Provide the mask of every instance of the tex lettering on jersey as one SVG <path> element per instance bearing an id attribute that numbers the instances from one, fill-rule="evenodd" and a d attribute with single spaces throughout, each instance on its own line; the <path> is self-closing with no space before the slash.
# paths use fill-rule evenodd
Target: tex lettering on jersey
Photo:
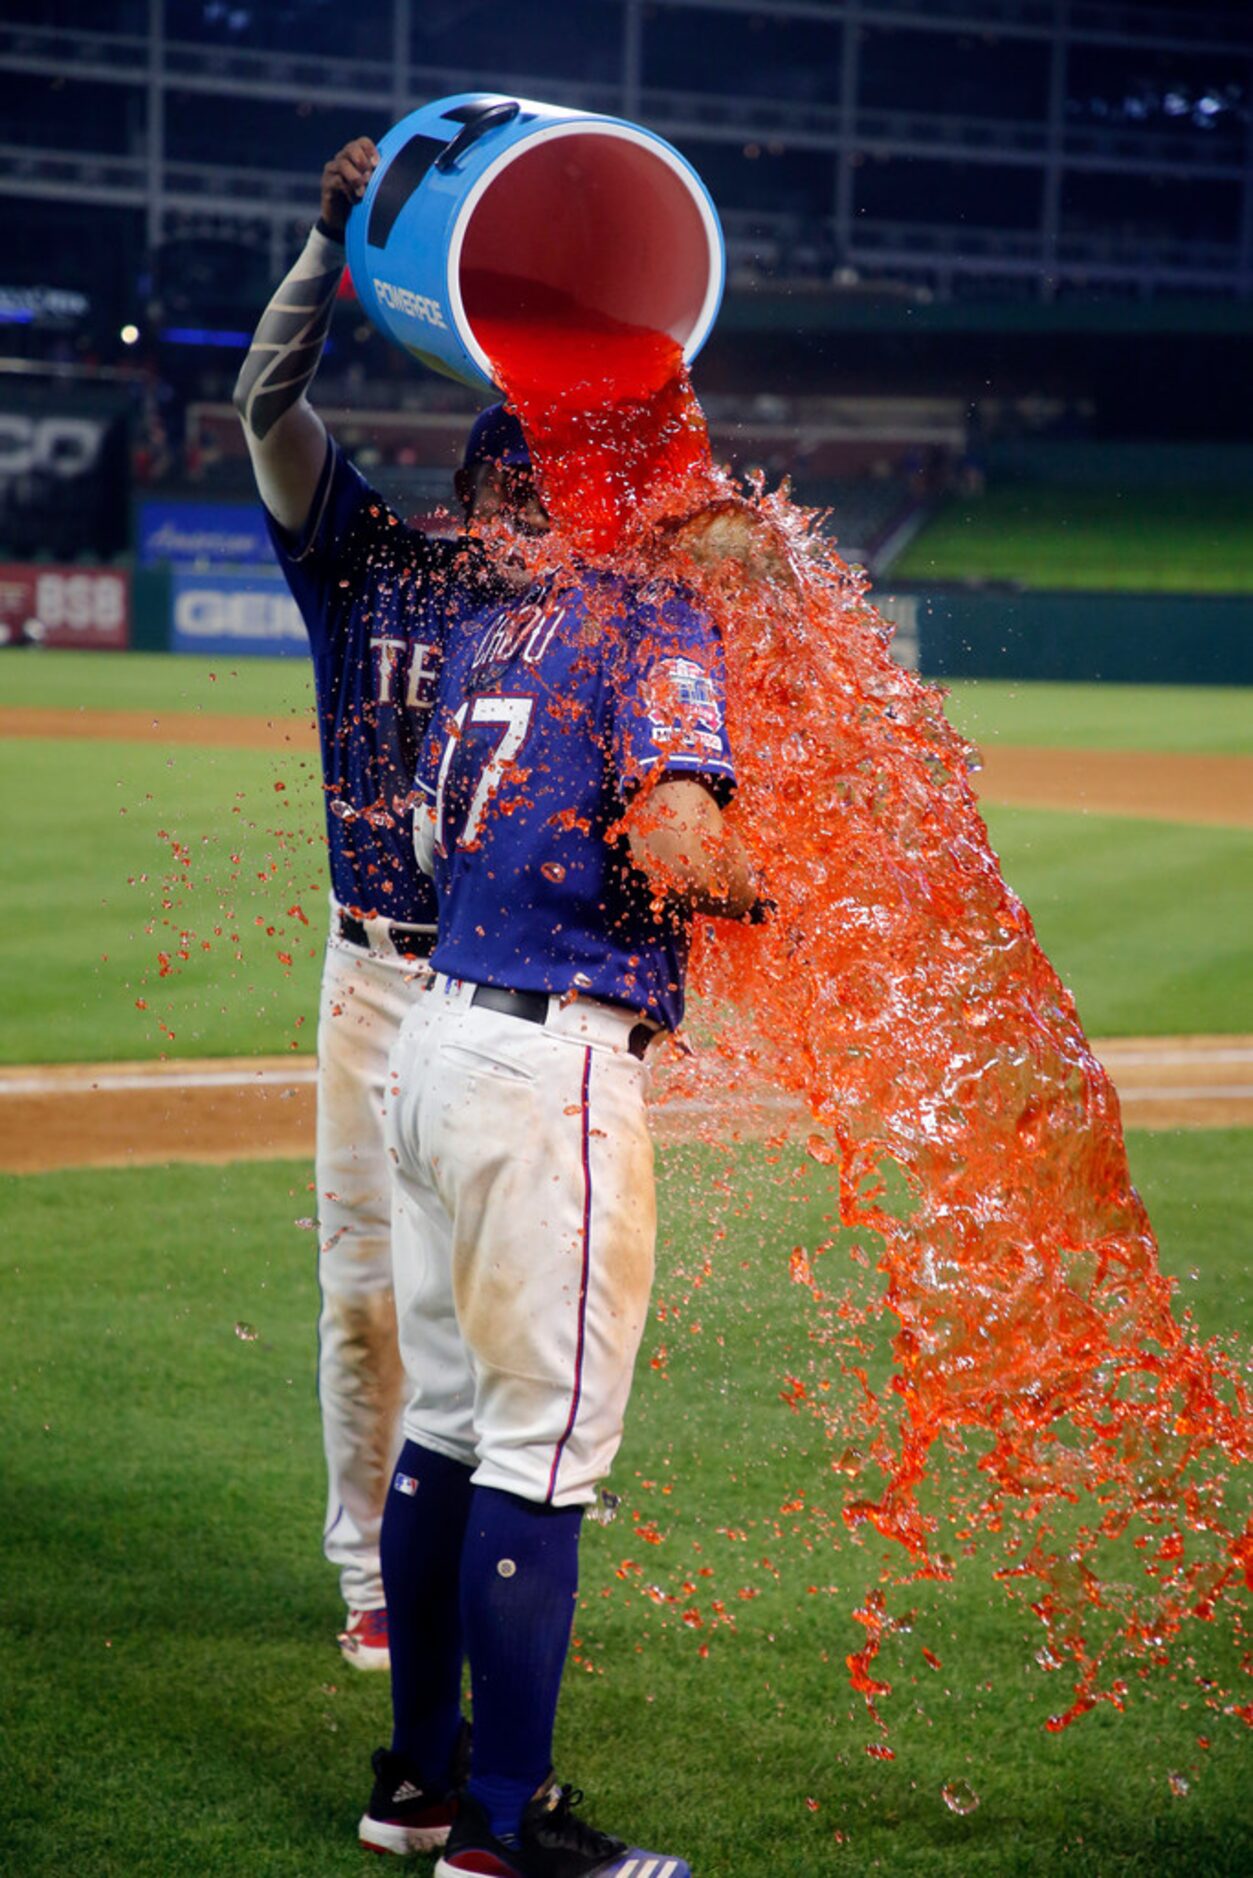
<path id="1" fill-rule="evenodd" d="M 441 540 L 405 526 L 332 443 L 307 524 L 296 538 L 267 517 L 276 552 L 308 631 L 313 662 L 332 887 L 337 900 L 360 913 L 423 926 L 436 922 L 433 890 L 414 862 L 409 826 L 409 792 L 416 758 L 435 699 L 440 661 L 450 626 L 482 603 L 492 590 L 477 552 L 460 541 Z"/>
<path id="2" fill-rule="evenodd" d="M 484 612 L 448 653 L 414 785 L 435 812 L 434 864 L 441 911 L 435 965 L 453 976 L 525 990 L 586 993 L 637 1009 L 670 1028 L 680 1021 L 688 926 L 676 913 L 655 910 L 648 882 L 631 864 L 625 842 L 608 838 L 631 796 L 651 770 L 699 776 L 724 801 L 735 785 L 727 737 L 722 652 L 712 625 L 678 593 L 647 603 L 618 580 L 595 576 L 581 585 L 527 594 Z"/>

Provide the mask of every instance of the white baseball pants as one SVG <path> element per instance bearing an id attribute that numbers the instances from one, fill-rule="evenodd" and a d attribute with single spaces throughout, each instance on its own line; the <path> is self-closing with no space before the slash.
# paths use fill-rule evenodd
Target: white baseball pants
<path id="1" fill-rule="evenodd" d="M 475 1468 L 474 1481 L 557 1506 L 588 1503 L 617 1452 L 652 1283 L 655 1242 L 654 1158 L 645 1111 L 646 1067 L 626 1048 L 635 1017 L 610 1005 L 551 998 L 545 1025 L 471 1004 L 476 986 L 436 973 L 417 991 L 394 1050 L 386 1113 L 386 1137 L 395 1176 L 392 1241 L 401 1348 L 412 1394 L 403 1418 L 406 1437 Z"/>
<path id="2" fill-rule="evenodd" d="M 400 1418 L 407 1391 L 397 1340 L 392 1276 L 389 1165 L 383 1138 L 383 1101 L 388 1058 L 425 968 L 395 953 L 382 921 L 369 921 L 370 951 L 338 938 L 334 904 L 322 984 L 318 1037 L 316 1176 L 320 1253 L 321 1312 L 319 1322 L 318 1386 L 328 1478 L 324 1552 L 339 1569 L 342 1596 L 349 1607 L 374 1608 L 384 1603 L 378 1552 L 382 1510 L 393 1463 L 402 1441 Z"/>

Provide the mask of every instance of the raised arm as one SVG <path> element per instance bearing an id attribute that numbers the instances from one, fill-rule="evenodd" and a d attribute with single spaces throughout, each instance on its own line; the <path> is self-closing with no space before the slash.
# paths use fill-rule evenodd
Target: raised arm
<path id="1" fill-rule="evenodd" d="M 323 170 L 320 215 L 299 258 L 262 315 L 235 385 L 233 401 L 241 418 L 261 498 L 277 521 L 292 533 L 300 531 L 308 516 L 326 457 L 327 433 L 323 423 L 306 395 L 320 361 L 345 260 L 343 241 L 349 208 L 361 198 L 380 157 L 371 139 L 360 137 L 349 142 Z"/>

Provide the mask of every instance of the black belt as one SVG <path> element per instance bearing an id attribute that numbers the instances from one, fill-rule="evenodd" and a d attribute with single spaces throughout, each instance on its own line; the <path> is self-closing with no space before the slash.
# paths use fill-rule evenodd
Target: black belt
<path id="1" fill-rule="evenodd" d="M 393 924 L 388 927 L 388 935 L 395 950 L 403 956 L 418 959 L 429 958 L 438 936 L 432 932 L 418 931 L 402 925 Z M 337 915 L 339 936 L 348 943 L 368 949 L 370 944 L 369 934 L 365 922 L 352 914 L 341 910 Z"/>
<path id="2" fill-rule="evenodd" d="M 479 984 L 475 989 L 471 999 L 473 1005 L 542 1025 L 547 1021 L 550 1004 L 549 994 L 537 992 L 521 992 L 488 984 Z M 657 1033 L 657 1027 L 645 1022 L 637 1022 L 628 1034 L 627 1045 L 629 1053 L 638 1060 L 643 1060 L 651 1040 Z"/>

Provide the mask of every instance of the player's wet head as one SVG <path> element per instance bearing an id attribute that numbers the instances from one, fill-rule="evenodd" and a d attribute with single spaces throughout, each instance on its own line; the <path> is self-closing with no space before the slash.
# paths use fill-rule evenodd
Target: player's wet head
<path id="1" fill-rule="evenodd" d="M 462 465 L 455 478 L 456 489 L 467 519 L 483 522 L 500 516 L 525 533 L 540 533 L 549 527 L 549 518 L 539 495 L 528 445 L 519 421 L 502 403 L 482 411 L 469 432 Z"/>

